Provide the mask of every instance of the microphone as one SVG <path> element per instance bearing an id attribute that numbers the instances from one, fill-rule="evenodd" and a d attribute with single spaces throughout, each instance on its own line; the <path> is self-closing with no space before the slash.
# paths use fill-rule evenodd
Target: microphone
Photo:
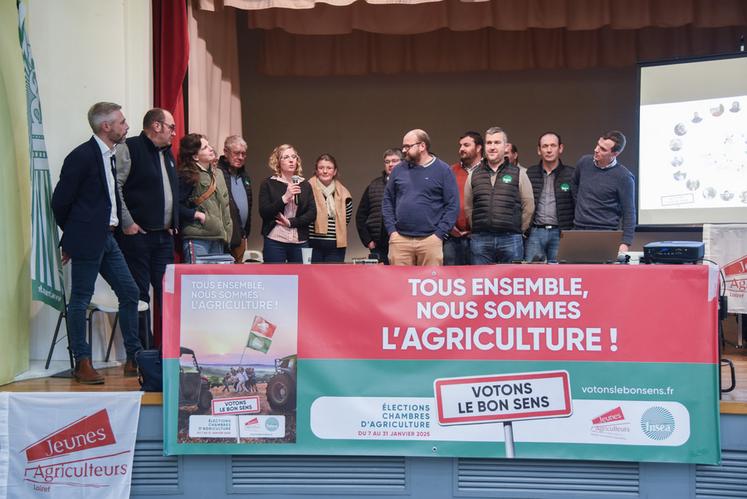
<path id="1" fill-rule="evenodd" d="M 293 175 L 292 177 L 292 181 L 294 185 L 300 183 L 302 179 L 301 177 L 297 175 Z M 295 193 L 294 198 L 294 202 L 297 206 L 299 203 L 299 195 Z"/>

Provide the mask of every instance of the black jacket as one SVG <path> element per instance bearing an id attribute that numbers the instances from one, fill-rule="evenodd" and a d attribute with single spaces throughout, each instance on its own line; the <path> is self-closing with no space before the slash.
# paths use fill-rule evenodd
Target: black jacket
<path id="1" fill-rule="evenodd" d="M 63 232 L 61 243 L 63 251 L 72 258 L 90 259 L 101 255 L 110 227 L 111 202 L 108 190 L 101 150 L 95 139 L 91 139 L 75 148 L 64 160 L 59 180 L 54 190 L 51 203 L 56 222 Z M 119 198 L 115 189 L 118 217 L 120 212 L 119 205 Z"/>
<path id="2" fill-rule="evenodd" d="M 473 170 L 471 177 L 473 198 L 472 229 L 474 233 L 488 232 L 493 233 L 502 233 L 506 232 L 520 234 L 522 226 L 522 210 L 519 183 L 520 169 L 505 161 L 495 173 L 494 173 L 485 160 Z M 495 183 L 491 185 L 491 175 L 498 175 Z"/>
<path id="3" fill-rule="evenodd" d="M 229 205 L 231 216 L 233 229 L 230 244 L 232 248 L 239 246 L 243 237 L 248 238 L 251 230 L 252 202 L 252 195 L 251 180 L 246 169 L 246 164 L 236 171 L 240 178 L 246 194 L 248 207 L 248 213 L 246 222 L 242 227 L 240 213 L 233 196 L 231 178 L 233 169 L 226 160 L 225 156 L 221 156 L 217 165 L 223 173 L 225 182 L 228 188 L 229 198 Z"/>
<path id="4" fill-rule="evenodd" d="M 122 187 L 122 194 L 127 208 L 134 221 L 143 229 L 147 231 L 164 229 L 164 198 L 162 170 L 159 155 L 160 150 L 152 142 L 143 131 L 139 136 L 128 138 L 126 142 L 131 161 L 129 174 Z M 174 159 L 170 147 L 164 149 L 164 160 L 171 190 L 172 198 L 172 218 L 171 227 L 178 230 L 180 217 L 179 192 L 179 184 L 176 172 Z M 181 213 L 182 217 L 189 214 Z"/>
<path id="5" fill-rule="evenodd" d="M 383 242 L 388 242 L 388 236 L 384 228 L 383 218 L 381 206 L 387 179 L 386 173 L 382 171 L 382 175 L 374 179 L 367 187 L 362 197 L 356 213 L 356 223 L 358 234 L 363 245 L 367 247 L 370 242 L 374 241 L 378 247 Z"/>
<path id="6" fill-rule="evenodd" d="M 276 216 L 284 211 L 285 207 L 282 197 L 288 188 L 286 183 L 268 177 L 261 184 L 259 190 L 259 211 L 262 218 L 262 235 L 267 236 L 276 224 Z M 316 219 L 316 206 L 311 186 L 306 180 L 299 184 L 301 188 L 296 216 L 290 219 L 291 227 L 298 230 L 299 241 L 309 240 L 309 225 Z"/>
<path id="7" fill-rule="evenodd" d="M 573 228 L 575 204 L 571 190 L 572 180 L 575 168 L 560 162 L 555 171 L 554 176 L 554 186 L 556 206 L 556 212 L 559 228 L 564 230 L 568 230 Z M 542 165 L 538 164 L 527 169 L 527 175 L 531 182 L 535 201 L 535 211 L 533 217 L 533 223 L 537 215 L 537 209 L 544 184 L 544 175 Z"/>

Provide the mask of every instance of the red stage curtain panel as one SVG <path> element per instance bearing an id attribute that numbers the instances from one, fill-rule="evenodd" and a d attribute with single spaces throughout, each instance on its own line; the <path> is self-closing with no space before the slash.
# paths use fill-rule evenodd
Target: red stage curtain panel
<path id="1" fill-rule="evenodd" d="M 447 0 L 424 2 L 417 0 L 382 0 L 374 1 L 326 0 L 317 2 L 313 0 L 200 0 L 201 9 L 213 10 L 223 5 L 252 11 L 249 20 L 249 28 L 279 29 L 295 34 L 333 35 L 363 31 L 371 33 L 408 35 L 446 29 L 453 31 L 472 31 L 484 28 L 513 31 L 565 28 L 570 31 L 583 31 L 607 28 L 626 30 L 653 27 L 667 28 L 689 26 L 704 28 L 747 25 L 747 0 L 495 0 L 479 1 Z"/>
<path id="2" fill-rule="evenodd" d="M 185 134 L 186 120 L 183 91 L 183 83 L 186 76 L 189 57 L 189 42 L 187 20 L 187 7 L 184 0 L 152 0 L 153 30 L 154 86 L 154 107 L 160 107 L 172 113 L 176 126 L 176 135 L 172 143 L 172 152 L 177 158 L 179 149 L 179 141 Z M 155 347 L 160 347 L 162 330 L 160 321 L 155 320 L 153 324 Z M 160 317 L 160 313 L 154 301 L 154 317 Z M 175 253 L 175 262 L 180 262 L 180 253 L 177 249 Z"/>
<path id="3" fill-rule="evenodd" d="M 184 101 L 182 89 L 184 80 L 186 76 L 189 57 L 189 42 L 187 20 L 187 8 L 184 0 L 153 0 L 152 6 L 153 18 L 154 83 L 154 106 L 168 110 L 173 114 L 177 128 L 173 147 L 174 153 L 178 154 L 178 143 L 185 132 L 185 116 Z"/>
<path id="4" fill-rule="evenodd" d="M 411 36 L 391 36 L 360 32 L 336 36 L 314 36 L 292 35 L 277 29 L 264 33 L 258 66 L 259 73 L 274 76 L 331 76 L 381 74 L 450 72 L 609 67 L 624 67 L 643 61 L 734 52 L 743 29 L 732 27 L 707 29 L 687 27 L 669 29 L 649 28 L 638 30 L 615 30 L 608 28 L 589 31 L 569 31 L 562 29 L 513 32 L 488 29 L 467 32 L 439 31 Z"/>

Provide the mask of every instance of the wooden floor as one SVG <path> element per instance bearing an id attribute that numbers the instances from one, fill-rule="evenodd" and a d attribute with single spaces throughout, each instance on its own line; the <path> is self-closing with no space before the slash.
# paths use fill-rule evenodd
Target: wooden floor
<path id="1" fill-rule="evenodd" d="M 138 391 L 140 387 L 136 377 L 124 377 L 123 368 L 120 366 L 101 369 L 96 369 L 106 377 L 104 384 L 96 385 L 83 385 L 78 383 L 72 378 L 60 378 L 46 377 L 20 381 L 0 386 L 0 391 L 19 392 L 99 392 L 126 391 Z M 145 393 L 141 404 L 150 405 L 160 405 L 162 401 L 162 393 Z"/>
<path id="2" fill-rule="evenodd" d="M 57 391 L 91 392 L 112 391 L 136 391 L 140 388 L 136 377 L 124 378 L 122 367 L 113 367 L 99 370 L 106 378 L 105 384 L 99 385 L 80 385 L 71 378 L 40 378 L 16 382 L 0 386 L 0 391 L 27 391 L 34 392 Z M 734 361 L 736 376 L 736 387 L 733 391 L 722 394 L 722 400 L 720 406 L 721 413 L 730 414 L 747 414 L 747 348 L 739 349 L 732 346 L 727 346 L 722 357 Z M 142 402 L 146 405 L 159 405 L 163 402 L 161 393 L 145 393 Z M 730 376 L 728 368 L 722 367 L 722 386 L 727 386 L 730 382 Z"/>
<path id="3" fill-rule="evenodd" d="M 721 409 L 721 413 L 740 414 L 747 414 L 747 348 L 738 349 L 732 346 L 727 346 L 722 354 L 722 358 L 729 359 L 734 363 L 736 378 L 736 385 L 733 391 L 722 394 Z M 730 382 L 730 374 L 729 369 L 722 364 L 722 387 L 728 386 Z"/>

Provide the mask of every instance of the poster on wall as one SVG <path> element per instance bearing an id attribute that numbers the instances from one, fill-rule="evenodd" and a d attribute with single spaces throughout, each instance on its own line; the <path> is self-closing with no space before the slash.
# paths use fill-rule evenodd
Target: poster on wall
<path id="1" fill-rule="evenodd" d="M 225 266 L 179 265 L 168 267 L 164 299 L 164 443 L 167 454 L 331 454 L 543 458 L 716 463 L 720 460 L 716 318 L 717 272 L 712 266 L 529 265 L 441 268 L 328 265 L 324 266 L 266 265 Z"/>

